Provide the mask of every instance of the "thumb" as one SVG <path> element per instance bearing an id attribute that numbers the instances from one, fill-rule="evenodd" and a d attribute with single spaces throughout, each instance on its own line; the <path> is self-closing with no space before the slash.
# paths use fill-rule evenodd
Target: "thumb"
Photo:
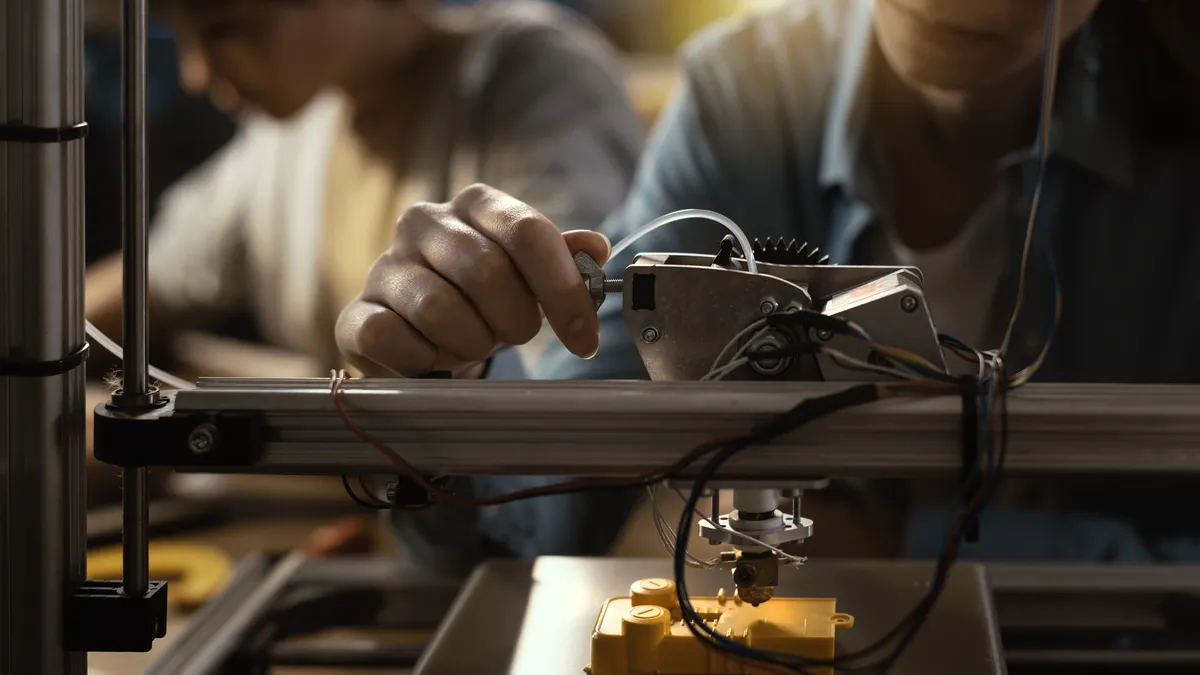
<path id="1" fill-rule="evenodd" d="M 563 237 L 571 253 L 574 254 L 581 251 L 585 252 L 593 258 L 597 264 L 602 265 L 608 260 L 611 250 L 611 243 L 605 235 L 594 231 L 586 230 L 576 230 L 563 233 Z"/>

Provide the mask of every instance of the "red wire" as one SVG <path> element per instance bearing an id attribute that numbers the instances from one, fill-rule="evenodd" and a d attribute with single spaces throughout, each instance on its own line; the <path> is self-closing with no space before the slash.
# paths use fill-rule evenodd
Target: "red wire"
<path id="1" fill-rule="evenodd" d="M 503 494 L 484 497 L 464 497 L 437 487 L 424 477 L 421 473 L 399 454 L 358 426 L 347 412 L 341 399 L 341 387 L 346 378 L 335 378 L 330 398 L 348 430 L 383 454 L 405 475 L 429 493 L 433 500 L 479 506 L 493 505 L 523 499 L 558 493 L 563 491 L 599 487 L 628 487 L 644 485 L 662 480 L 681 471 L 700 457 L 731 443 L 749 438 L 747 434 L 733 435 L 711 440 L 695 448 L 673 465 L 644 474 L 632 479 L 604 478 L 582 479 L 523 489 Z"/>

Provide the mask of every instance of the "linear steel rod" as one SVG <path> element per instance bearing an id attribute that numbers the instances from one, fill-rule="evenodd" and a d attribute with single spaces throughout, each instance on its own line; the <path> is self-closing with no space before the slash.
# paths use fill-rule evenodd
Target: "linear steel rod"
<path id="1" fill-rule="evenodd" d="M 342 387 L 342 402 L 355 424 L 420 468 L 458 474 L 638 475 L 674 463 L 688 450 L 712 438 L 745 431 L 807 397 L 829 393 L 846 385 L 820 383 L 588 382 L 469 382 L 390 380 L 351 380 Z M 1029 385 L 1010 396 L 1007 471 L 1011 474 L 1200 473 L 1200 386 Z M 731 461 L 725 476 L 768 480 L 820 476 L 915 477 L 956 475 L 960 467 L 960 400 L 946 397 L 933 399 L 891 400 L 842 412 L 763 446 L 748 450 Z M 175 393 L 174 413 L 259 413 L 267 424 L 265 452 L 256 465 L 203 469 L 241 473 L 395 473 L 395 467 L 383 453 L 351 432 L 334 407 L 327 380 L 202 379 L 196 389 Z"/>
<path id="2" fill-rule="evenodd" d="M 148 371 L 147 280 L 148 255 L 147 244 L 147 146 L 145 113 L 146 81 L 147 16 L 146 0 L 124 0 L 122 28 L 122 94 L 123 116 L 122 136 L 123 272 L 123 347 L 122 386 L 125 397 L 142 395 L 149 390 Z"/>
<path id="3" fill-rule="evenodd" d="M 148 208 L 147 181 L 146 94 L 147 0 L 124 0 L 122 19 L 122 87 L 123 121 L 122 143 L 123 263 L 123 349 L 122 390 L 112 403 L 119 407 L 138 408 L 154 405 L 157 396 L 148 382 L 147 220 Z M 123 579 L 125 594 L 134 597 L 145 596 L 149 582 L 147 470 L 140 468 L 126 468 L 123 472 Z"/>
<path id="4" fill-rule="evenodd" d="M 9 140 L 0 142 L 0 361 L 63 362 L 84 346 L 83 297 L 84 249 L 83 226 L 83 140 L 79 133 L 84 120 L 83 9 L 81 0 L 3 0 L 0 4 L 0 121 Z M 0 675 L 84 675 L 87 655 L 64 650 L 64 599 L 81 585 L 85 570 L 85 435 L 84 368 L 75 366 L 66 373 L 24 377 L 0 376 Z"/>

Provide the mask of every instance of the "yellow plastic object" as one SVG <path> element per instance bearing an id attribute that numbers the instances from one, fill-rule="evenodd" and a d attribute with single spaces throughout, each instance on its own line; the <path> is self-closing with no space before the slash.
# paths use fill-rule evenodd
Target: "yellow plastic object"
<path id="1" fill-rule="evenodd" d="M 768 665 L 759 665 L 721 653 L 700 642 L 680 620 L 674 582 L 666 579 L 646 579 L 633 583 L 629 597 L 612 598 L 606 602 L 595 625 L 591 645 L 591 664 L 585 671 L 590 675 L 776 675 L 781 671 Z M 722 589 L 717 597 L 691 598 L 696 611 L 716 631 L 742 644 L 760 649 L 816 659 L 832 659 L 835 651 L 835 630 L 853 626 L 853 617 L 836 612 L 834 599 L 776 598 L 755 608 L 735 597 L 728 597 Z M 808 668 L 815 675 L 832 675 L 832 668 Z"/>
<path id="2" fill-rule="evenodd" d="M 199 606 L 220 592 L 228 582 L 232 574 L 233 562 L 227 553 L 211 546 L 183 543 L 163 542 L 151 544 L 149 553 L 150 567 L 149 571 L 151 579 L 165 579 L 169 581 L 168 603 L 186 610 Z M 87 557 L 88 574 L 90 578 L 105 579 L 120 579 L 123 567 L 121 547 L 108 547 L 89 552 Z"/>

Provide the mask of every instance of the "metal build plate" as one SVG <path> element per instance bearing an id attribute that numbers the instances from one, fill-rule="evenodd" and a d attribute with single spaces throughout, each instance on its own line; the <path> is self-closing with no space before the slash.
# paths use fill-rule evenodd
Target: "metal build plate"
<path id="1" fill-rule="evenodd" d="M 470 579 L 418 665 L 416 675 L 580 675 L 589 660 L 592 631 L 604 601 L 628 594 L 631 582 L 648 577 L 671 577 L 669 559 L 598 559 L 549 557 L 531 561 L 498 561 L 485 564 Z M 928 562 L 818 562 L 782 572 L 779 596 L 836 597 L 838 609 L 854 616 L 855 627 L 837 633 L 838 652 L 845 653 L 866 646 L 893 628 L 923 595 L 933 567 Z M 986 576 L 981 565 L 959 564 L 951 572 L 944 592 L 926 625 L 893 670 L 891 675 L 1004 675 L 1005 669 Z M 688 570 L 689 591 L 698 596 L 710 596 L 732 585 L 727 571 Z"/>

